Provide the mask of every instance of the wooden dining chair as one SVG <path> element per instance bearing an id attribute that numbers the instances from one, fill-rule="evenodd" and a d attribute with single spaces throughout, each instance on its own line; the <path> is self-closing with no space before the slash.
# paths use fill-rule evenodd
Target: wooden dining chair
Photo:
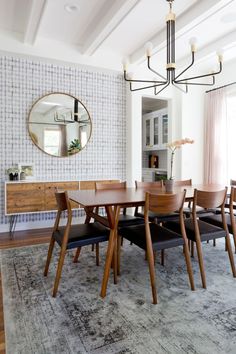
<path id="1" fill-rule="evenodd" d="M 235 252 L 236 254 L 236 217 L 234 213 L 235 213 L 236 199 L 236 184 L 235 187 L 231 187 L 230 199 L 229 204 L 229 209 L 230 213 L 225 213 L 225 219 L 229 232 L 229 233 L 233 235 L 234 244 Z M 200 217 L 201 220 L 219 227 L 223 228 L 222 218 L 221 215 L 217 214 L 218 215 L 211 215 L 204 217 Z M 226 251 L 227 249 L 227 244 L 226 246 Z"/>
<path id="2" fill-rule="evenodd" d="M 76 263 L 82 247 L 87 245 L 96 244 L 97 247 L 96 252 L 96 262 L 99 266 L 99 243 L 101 242 L 108 241 L 109 237 L 109 230 L 98 222 L 90 223 L 86 224 L 72 225 L 72 214 L 71 205 L 66 191 L 63 192 L 56 192 L 55 195 L 57 203 L 58 209 L 49 246 L 47 258 L 44 272 L 44 276 L 47 276 L 52 255 L 55 243 L 56 241 L 61 249 L 58 263 L 57 268 L 52 297 L 56 297 L 57 292 L 62 271 L 64 261 L 67 250 L 78 248 L 75 255 L 74 260 Z M 66 226 L 60 226 L 60 221 L 62 217 L 62 213 L 67 210 L 67 217 Z"/>
<path id="3" fill-rule="evenodd" d="M 118 227 L 124 226 L 131 225 L 143 224 L 144 222 L 143 218 L 133 215 L 131 215 L 127 214 L 127 208 L 123 208 L 123 212 L 122 213 L 119 217 Z M 95 189 L 98 190 L 119 190 L 126 189 L 126 182 L 121 182 L 117 183 L 108 183 L 110 184 L 104 183 L 95 183 Z"/>
<path id="4" fill-rule="evenodd" d="M 184 253 L 191 289 L 194 290 L 194 281 L 190 257 L 188 246 L 188 242 L 185 230 L 183 208 L 186 191 L 176 194 L 167 194 L 161 195 L 146 193 L 145 207 L 144 211 L 145 219 L 145 225 L 141 225 L 126 227 L 120 229 L 120 235 L 147 252 L 152 292 L 153 299 L 153 303 L 157 304 L 157 296 L 155 280 L 155 275 L 153 251 L 157 251 L 184 245 Z M 149 222 L 149 212 L 164 214 L 172 213 L 178 210 L 179 222 L 181 226 L 181 230 L 178 234 L 158 224 L 152 223 Z M 118 260 L 120 256 L 118 253 Z"/>
<path id="5" fill-rule="evenodd" d="M 219 238 L 225 238 L 230 262 L 233 275 L 235 278 L 236 273 L 233 255 L 227 226 L 225 216 L 224 205 L 227 192 L 227 188 L 219 191 L 202 191 L 195 189 L 194 192 L 193 206 L 192 217 L 185 220 L 185 227 L 188 239 L 195 243 L 196 243 L 197 253 L 203 288 L 206 288 L 206 279 L 201 242 L 205 241 L 212 240 Z M 209 208 L 220 208 L 221 212 L 222 227 L 219 227 L 204 221 L 199 218 L 197 214 L 197 206 L 208 209 Z M 181 226 L 177 221 L 170 221 L 165 224 L 165 227 L 175 232 L 180 232 Z"/>

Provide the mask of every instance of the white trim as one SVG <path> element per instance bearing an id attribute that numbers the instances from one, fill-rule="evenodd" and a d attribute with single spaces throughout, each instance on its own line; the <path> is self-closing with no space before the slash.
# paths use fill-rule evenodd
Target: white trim
<path id="1" fill-rule="evenodd" d="M 55 220 L 56 219 L 50 219 L 52 220 L 33 221 L 25 223 L 17 223 L 16 226 L 15 231 L 21 231 L 26 230 L 39 229 L 44 228 L 53 227 Z M 72 224 L 83 223 L 84 223 L 85 219 L 85 217 L 74 217 L 72 223 Z M 9 224 L 1 224 L 0 227 L 0 233 L 9 232 Z M 63 219 L 62 220 L 62 225 L 65 225 L 67 219 L 65 218 Z M 0 234 L 0 238 L 1 238 L 1 234 Z"/>

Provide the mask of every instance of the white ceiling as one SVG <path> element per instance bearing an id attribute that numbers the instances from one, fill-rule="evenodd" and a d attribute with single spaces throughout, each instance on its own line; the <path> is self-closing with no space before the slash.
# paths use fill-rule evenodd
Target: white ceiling
<path id="1" fill-rule="evenodd" d="M 121 60 L 123 56 L 128 56 L 131 63 L 143 65 L 145 56 L 144 45 L 148 40 L 153 42 L 155 55 L 153 59 L 155 66 L 164 67 L 165 61 L 165 51 L 166 29 L 165 19 L 169 6 L 166 0 L 0 0 L 0 50 L 48 58 L 80 64 L 91 65 L 109 69 L 122 70 Z M 236 58 L 236 0 L 174 0 L 173 9 L 177 16 L 176 23 L 176 56 L 178 66 L 181 67 L 190 61 L 190 48 L 188 42 L 191 37 L 198 37 L 198 51 L 195 58 L 202 63 L 206 60 L 206 67 L 218 67 L 214 54 L 222 46 L 225 50 L 225 60 Z M 78 11 L 68 12 L 64 9 L 67 4 L 78 8 Z"/>

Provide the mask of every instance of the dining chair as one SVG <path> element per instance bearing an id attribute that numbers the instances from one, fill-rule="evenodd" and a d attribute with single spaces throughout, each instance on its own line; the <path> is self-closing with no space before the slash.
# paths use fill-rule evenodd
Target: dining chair
<path id="1" fill-rule="evenodd" d="M 161 224 L 170 220 L 179 220 L 179 215 L 176 211 L 166 214 L 155 213 L 150 211 L 149 212 L 149 221 L 152 222 L 156 223 Z M 135 181 L 135 183 L 136 189 L 143 188 L 147 189 L 148 188 L 153 189 L 158 188 L 162 188 L 163 186 L 163 180 L 156 182 L 141 182 Z M 176 181 L 175 180 L 174 185 L 179 186 L 185 186 L 192 185 L 192 180 L 190 179 L 188 180 L 184 180 Z M 138 207 L 136 207 L 135 211 L 135 215 L 144 218 L 144 210 L 138 211 Z M 191 210 L 189 204 L 188 207 L 184 209 L 184 213 L 186 217 L 189 217 L 190 215 Z M 165 266 L 164 265 L 164 261 L 165 257 L 164 250 L 163 248 L 161 251 L 161 265 Z"/>
<path id="2" fill-rule="evenodd" d="M 144 213 L 145 223 L 144 225 L 140 225 L 125 227 L 120 229 L 120 235 L 147 252 L 153 301 L 155 305 L 157 302 L 157 294 L 155 280 L 155 275 L 153 251 L 157 251 L 180 246 L 184 246 L 184 253 L 191 289 L 194 290 L 194 281 L 189 251 L 188 246 L 188 242 L 185 230 L 183 208 L 186 190 L 177 194 L 165 194 L 161 195 L 146 193 Z M 181 227 L 180 233 L 174 232 L 158 224 L 149 222 L 149 213 L 151 212 L 163 214 L 168 214 L 176 211 L 178 211 L 179 220 Z M 120 254 L 118 254 L 118 259 L 120 258 Z"/>
<path id="3" fill-rule="evenodd" d="M 56 192 L 55 195 L 58 208 L 56 219 L 54 225 L 52 234 L 49 246 L 45 268 L 44 272 L 44 276 L 47 276 L 52 255 L 55 243 L 56 242 L 61 248 L 57 267 L 56 276 L 54 283 L 53 294 L 51 295 L 55 298 L 57 293 L 61 276 L 64 261 L 67 250 L 78 248 L 77 249 L 74 259 L 76 263 L 82 247 L 87 245 L 96 244 L 96 262 L 99 266 L 99 243 L 101 242 L 108 241 L 109 237 L 109 230 L 98 222 L 83 224 L 72 225 L 72 213 L 71 204 L 68 198 L 67 191 L 62 192 Z M 65 226 L 60 226 L 62 215 L 67 210 L 67 218 Z"/>
<path id="4" fill-rule="evenodd" d="M 229 232 L 229 233 L 233 235 L 234 244 L 235 252 L 236 254 L 236 217 L 234 213 L 236 204 L 236 183 L 234 188 L 232 185 L 231 190 L 229 204 L 229 213 L 225 213 L 225 219 Z M 219 227 L 223 228 L 222 218 L 220 214 L 216 215 L 211 215 L 204 217 L 200 217 L 201 220 Z M 226 246 L 226 251 L 227 249 L 227 244 Z"/>
<path id="5" fill-rule="evenodd" d="M 225 238 L 230 262 L 232 271 L 234 277 L 236 277 L 235 265 L 227 226 L 226 222 L 225 217 L 224 205 L 227 192 L 227 186 L 225 189 L 218 191 L 203 191 L 195 189 L 194 192 L 193 204 L 192 217 L 185 219 L 185 226 L 186 232 L 188 239 L 196 244 L 199 266 L 201 275 L 202 283 L 203 288 L 206 288 L 206 278 L 204 264 L 203 260 L 202 245 L 201 243 L 204 241 L 213 240 L 219 238 Z M 220 208 L 221 212 L 222 227 L 219 227 L 199 219 L 197 212 L 197 206 L 208 209 L 209 208 Z M 170 221 L 165 224 L 165 227 L 175 232 L 179 232 L 181 228 L 181 224 L 176 221 Z"/>
<path id="6" fill-rule="evenodd" d="M 121 213 L 119 217 L 118 228 L 122 226 L 141 224 L 145 223 L 144 222 L 143 218 L 133 215 L 131 215 L 127 214 L 127 208 L 123 208 L 123 212 Z M 96 182 L 98 183 L 95 183 L 95 190 L 119 190 L 126 189 L 126 182 L 111 183 L 107 184 L 109 183 Z"/>

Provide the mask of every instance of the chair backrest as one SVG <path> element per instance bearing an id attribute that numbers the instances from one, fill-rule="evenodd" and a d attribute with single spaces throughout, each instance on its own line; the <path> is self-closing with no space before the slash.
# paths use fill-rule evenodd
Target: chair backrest
<path id="1" fill-rule="evenodd" d="M 60 221 L 61 215 L 61 214 L 63 211 L 67 211 L 67 220 L 66 229 L 70 227 L 72 219 L 72 214 L 71 205 L 68 196 L 67 191 L 62 191 L 64 192 L 55 192 L 55 196 L 57 204 L 58 209 L 56 219 L 54 225 L 54 231 L 58 229 Z"/>
<path id="2" fill-rule="evenodd" d="M 179 193 L 173 194 L 152 194 L 148 192 L 146 193 L 145 204 L 145 215 L 149 211 L 150 211 L 161 214 L 167 214 L 172 213 L 177 211 L 181 213 L 182 211 L 183 213 L 183 206 L 184 204 L 186 191 L 184 190 L 185 191 Z"/>
<path id="3" fill-rule="evenodd" d="M 236 186 L 236 180 L 231 179 L 230 182 L 230 186 Z"/>
<path id="4" fill-rule="evenodd" d="M 135 185 L 136 189 L 141 188 L 159 188 L 163 186 L 163 180 L 159 180 L 161 181 L 145 182 L 143 182 L 135 181 Z"/>
<path id="5" fill-rule="evenodd" d="M 196 212 L 196 206 L 199 206 L 206 209 L 211 208 L 225 207 L 224 206 L 227 193 L 227 187 L 225 187 L 225 189 L 217 191 L 204 191 L 195 189 L 194 191 L 193 208 L 193 212 Z"/>
<path id="6" fill-rule="evenodd" d="M 174 186 L 191 186 L 192 184 L 192 179 L 187 179 L 189 180 L 182 180 L 176 181 L 175 179 L 174 183 Z"/>
<path id="7" fill-rule="evenodd" d="M 95 184 L 95 190 L 108 190 L 121 189 L 125 189 L 126 187 L 126 182 L 109 183 L 98 182 L 96 183 Z"/>

